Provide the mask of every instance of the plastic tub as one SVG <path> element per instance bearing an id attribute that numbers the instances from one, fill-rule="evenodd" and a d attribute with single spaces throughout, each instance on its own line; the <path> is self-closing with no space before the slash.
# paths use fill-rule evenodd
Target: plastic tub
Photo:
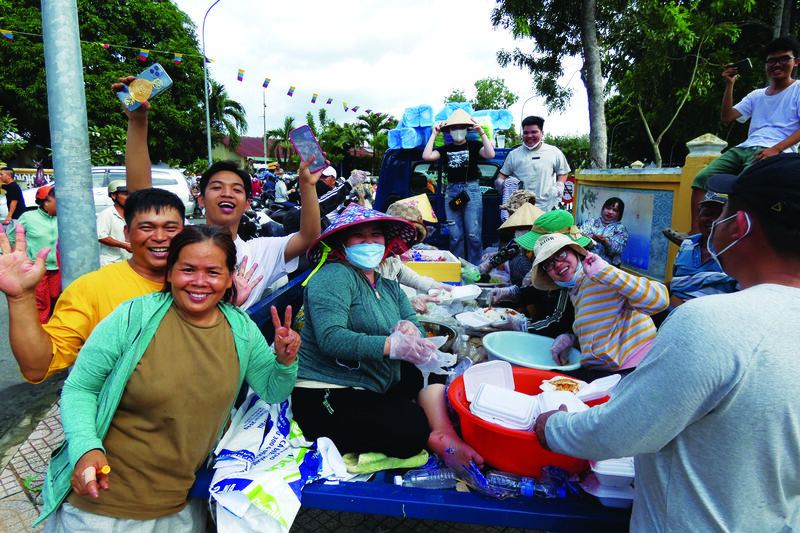
<path id="1" fill-rule="evenodd" d="M 634 479 L 635 475 L 634 466 L 634 461 L 632 457 L 625 457 L 598 461 L 590 461 L 590 466 L 598 481 L 603 485 L 613 487 L 624 487 L 629 486 Z"/>
<path id="2" fill-rule="evenodd" d="M 555 363 L 550 352 L 550 348 L 553 342 L 553 338 L 523 332 L 511 331 L 498 331 L 486 335 L 483 339 L 483 345 L 489 354 L 489 360 L 499 359 L 507 361 L 513 365 L 545 370 L 562 371 L 577 370 L 580 366 L 580 353 L 576 348 L 571 349 L 569 356 L 569 364 L 560 366 Z"/>
<path id="3" fill-rule="evenodd" d="M 460 417 L 462 435 L 463 439 L 482 455 L 487 463 L 498 469 L 521 475 L 536 477 L 541 476 L 541 467 L 550 465 L 559 467 L 571 473 L 579 473 L 589 468 L 588 461 L 544 450 L 539 444 L 534 432 L 508 429 L 483 420 L 471 413 L 464 389 L 463 376 L 459 376 L 450 386 L 448 390 L 449 401 Z M 513 374 L 516 391 L 532 395 L 540 393 L 539 384 L 559 374 L 550 371 L 519 367 L 513 367 Z M 606 399 L 589 402 L 593 405 L 603 403 Z"/>

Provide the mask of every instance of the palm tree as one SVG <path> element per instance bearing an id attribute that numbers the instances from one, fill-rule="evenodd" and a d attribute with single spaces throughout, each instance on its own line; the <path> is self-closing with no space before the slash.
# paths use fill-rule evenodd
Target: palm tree
<path id="1" fill-rule="evenodd" d="M 348 151 L 352 149 L 354 157 L 356 151 L 361 148 L 366 141 L 366 134 L 357 126 L 349 123 L 344 125 L 340 138 L 344 149 Z"/>
<path id="2" fill-rule="evenodd" d="M 361 130 L 368 134 L 373 151 L 372 174 L 374 175 L 376 171 L 376 166 L 380 155 L 376 141 L 382 132 L 392 129 L 391 125 L 391 121 L 387 115 L 367 114 L 369 115 L 361 115 L 357 118 L 362 122 L 357 125 Z"/>
<path id="3" fill-rule="evenodd" d="M 281 167 L 285 168 L 289 160 L 290 153 L 292 146 L 290 139 L 289 134 L 295 128 L 294 117 L 290 116 L 285 116 L 283 128 L 274 129 L 267 132 L 268 138 L 272 138 L 273 142 L 270 148 L 270 155 L 276 157 Z M 285 160 L 281 161 L 276 148 L 279 145 L 284 148 Z"/>
<path id="4" fill-rule="evenodd" d="M 247 130 L 246 112 L 242 104 L 228 98 L 224 85 L 220 84 L 213 80 L 210 80 L 209 107 L 209 113 L 213 135 L 219 139 L 223 137 L 227 134 L 230 138 L 230 148 L 234 150 L 238 147 L 241 137 Z"/>

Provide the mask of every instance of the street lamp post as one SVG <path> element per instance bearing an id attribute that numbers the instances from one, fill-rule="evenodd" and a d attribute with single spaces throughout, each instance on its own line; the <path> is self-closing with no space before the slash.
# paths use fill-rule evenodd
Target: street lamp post
<path id="1" fill-rule="evenodd" d="M 264 89 L 263 94 L 263 138 L 264 160 L 264 164 L 266 168 L 267 162 L 267 157 L 268 145 L 266 125 L 266 89 Z"/>
<path id="2" fill-rule="evenodd" d="M 534 95 L 530 97 L 523 102 L 520 113 L 521 114 L 520 118 L 521 118 L 520 124 L 525 117 L 524 112 L 524 108 L 527 103 L 527 102 L 536 97 L 536 95 Z"/>
<path id="3" fill-rule="evenodd" d="M 207 141 L 208 161 L 210 167 L 212 164 L 212 152 L 211 135 L 210 120 L 209 97 L 209 89 L 207 71 L 207 59 L 205 45 L 205 24 L 207 16 L 211 10 L 220 0 L 215 0 L 213 4 L 209 7 L 204 16 L 202 27 L 202 43 L 203 63 L 204 85 L 205 104 L 206 124 Z"/>

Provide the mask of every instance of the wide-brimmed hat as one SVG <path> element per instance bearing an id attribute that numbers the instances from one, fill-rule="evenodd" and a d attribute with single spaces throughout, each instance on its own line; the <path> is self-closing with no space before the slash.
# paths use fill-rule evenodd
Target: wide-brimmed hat
<path id="1" fill-rule="evenodd" d="M 307 251 L 307 258 L 313 263 L 319 262 L 326 248 L 331 249 L 337 242 L 337 236 L 333 237 L 338 231 L 363 223 L 376 221 L 380 223 L 389 253 L 399 254 L 410 248 L 416 238 L 416 229 L 413 224 L 404 219 L 393 217 L 352 202 L 312 244 Z M 398 249 L 401 242 L 405 249 Z"/>
<path id="2" fill-rule="evenodd" d="M 516 228 L 531 228 L 534 224 L 536 220 L 546 213 L 539 208 L 529 203 L 524 203 L 497 229 L 502 230 Z"/>
<path id="3" fill-rule="evenodd" d="M 563 210 L 554 210 L 541 215 L 534 223 L 530 232 L 515 239 L 518 244 L 528 250 L 534 250 L 537 241 L 543 235 L 553 233 L 558 233 L 566 235 L 574 242 L 583 247 L 587 246 L 594 242 L 588 237 L 584 236 L 576 225 L 572 214 Z"/>
<path id="4" fill-rule="evenodd" d="M 535 203 L 536 197 L 535 193 L 532 191 L 524 189 L 518 189 L 512 193 L 507 202 L 499 207 L 501 208 L 499 209 L 506 210 L 511 214 L 522 205 L 526 203 Z"/>
<path id="5" fill-rule="evenodd" d="M 462 109 L 456 109 L 448 118 L 446 121 L 441 124 L 441 128 L 447 128 L 458 125 L 473 126 L 474 122 L 471 116 L 467 112 Z"/>
<path id="6" fill-rule="evenodd" d="M 540 265 L 553 256 L 560 250 L 565 247 L 569 247 L 577 253 L 581 259 L 587 255 L 586 250 L 581 246 L 564 234 L 558 233 L 542 235 L 537 241 L 534 247 L 534 254 L 535 258 L 532 267 L 532 280 L 533 284 L 537 289 L 544 290 L 551 290 L 560 288 L 544 269 Z"/>
<path id="7" fill-rule="evenodd" d="M 411 222 L 416 229 L 417 235 L 413 245 L 423 242 L 427 236 L 427 229 L 424 223 L 424 220 L 420 211 L 417 207 L 408 203 L 395 202 L 386 209 L 386 214 L 392 217 L 400 218 Z"/>

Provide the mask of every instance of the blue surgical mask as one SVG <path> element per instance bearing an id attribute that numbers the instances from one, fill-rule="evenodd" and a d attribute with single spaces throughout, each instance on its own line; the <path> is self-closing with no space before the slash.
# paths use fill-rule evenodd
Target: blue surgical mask
<path id="1" fill-rule="evenodd" d="M 579 261 L 576 269 L 571 280 L 569 281 L 561 281 L 553 280 L 556 284 L 562 287 L 566 288 L 570 288 L 574 287 L 578 274 L 583 271 L 582 263 Z"/>
<path id="2" fill-rule="evenodd" d="M 366 271 L 374 270 L 381 262 L 387 250 L 383 244 L 373 243 L 363 243 L 350 246 L 345 248 L 345 254 L 346 258 L 350 263 L 359 268 Z"/>
<path id="3" fill-rule="evenodd" d="M 737 239 L 730 243 L 722 250 L 718 252 L 714 249 L 713 241 L 715 229 L 718 225 L 735 218 L 738 214 L 738 212 L 724 219 L 715 221 L 712 224 L 707 241 L 706 247 L 711 256 L 720 267 L 722 270 L 722 266 L 719 260 L 719 258 L 722 254 L 748 235 L 751 229 L 751 222 L 749 216 L 745 211 L 744 215 L 747 223 L 747 228 L 744 234 Z"/>

